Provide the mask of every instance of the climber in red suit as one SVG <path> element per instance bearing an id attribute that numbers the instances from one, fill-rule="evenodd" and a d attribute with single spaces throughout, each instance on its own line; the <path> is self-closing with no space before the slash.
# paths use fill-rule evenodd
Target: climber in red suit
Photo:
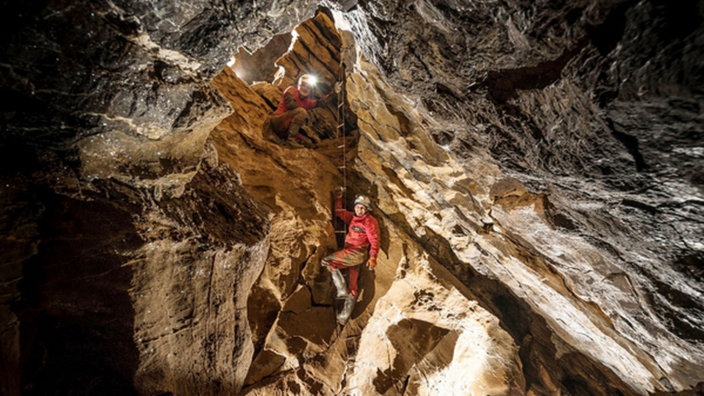
<path id="1" fill-rule="evenodd" d="M 283 93 L 278 107 L 269 117 L 270 124 L 273 131 L 278 137 L 286 141 L 292 146 L 297 147 L 301 147 L 301 142 L 311 146 L 313 142 L 305 136 L 299 132 L 301 127 L 305 122 L 308 115 L 307 111 L 327 102 L 330 97 L 334 92 L 332 91 L 318 100 L 310 96 L 315 84 L 313 75 L 305 74 L 299 78 L 297 86 L 290 85 Z M 315 136 L 310 136 L 315 140 L 320 140 Z"/>
<path id="2" fill-rule="evenodd" d="M 354 202 L 354 213 L 344 209 L 342 201 L 343 188 L 338 188 L 335 193 L 335 214 L 349 226 L 343 248 L 322 259 L 322 265 L 328 269 L 332 275 L 333 282 L 337 290 L 337 297 L 342 298 L 350 295 L 356 297 L 358 292 L 357 282 L 359 273 L 359 265 L 366 263 L 370 269 L 374 269 L 377 265 L 376 261 L 379 250 L 379 228 L 377 220 L 371 213 L 371 203 L 368 197 L 361 195 L 357 196 Z M 340 270 L 345 268 L 349 269 L 349 292 L 346 286 L 344 277 Z"/>

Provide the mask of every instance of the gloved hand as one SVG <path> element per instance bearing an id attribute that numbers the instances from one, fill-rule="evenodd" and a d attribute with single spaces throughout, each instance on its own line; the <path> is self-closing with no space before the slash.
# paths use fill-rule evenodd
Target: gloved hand
<path id="1" fill-rule="evenodd" d="M 336 82 L 334 86 L 334 91 L 337 95 L 338 94 L 341 92 L 342 88 L 342 82 Z"/>
<path id="2" fill-rule="evenodd" d="M 367 262 L 367 266 L 368 268 L 373 270 L 376 266 L 377 264 L 376 259 L 377 258 L 372 256 L 372 257 L 369 258 Z"/>
<path id="3" fill-rule="evenodd" d="M 344 187 L 340 186 L 339 186 L 335 188 L 333 194 L 334 192 L 334 197 L 337 199 L 341 199 L 343 196 L 345 189 Z"/>

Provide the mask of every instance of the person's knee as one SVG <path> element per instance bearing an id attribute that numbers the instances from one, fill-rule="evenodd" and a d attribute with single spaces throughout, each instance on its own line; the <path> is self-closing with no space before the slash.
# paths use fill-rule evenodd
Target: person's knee
<path id="1" fill-rule="evenodd" d="M 271 116 L 268 118 L 268 122 L 270 131 L 280 137 L 288 132 L 287 131 L 287 126 L 286 126 L 282 123 L 281 119 L 276 117 Z"/>
<path id="2" fill-rule="evenodd" d="M 306 119 L 308 114 L 306 110 L 302 107 L 299 107 L 291 111 L 294 113 L 292 118 L 293 122 L 302 122 Z"/>

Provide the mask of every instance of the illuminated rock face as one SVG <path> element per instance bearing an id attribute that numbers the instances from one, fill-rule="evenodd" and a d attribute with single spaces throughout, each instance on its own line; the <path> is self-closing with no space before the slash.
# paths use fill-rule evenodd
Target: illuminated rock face
<path id="1" fill-rule="evenodd" d="M 0 392 L 117 394 L 638 394 L 702 391 L 704 327 L 702 149 L 702 5 L 689 2 L 584 2 L 562 6 L 511 2 L 458 5 L 454 2 L 331 2 L 319 11 L 307 2 L 260 2 L 239 6 L 194 1 L 157 6 L 130 3 L 13 5 L 4 13 L 3 94 L 10 100 L 2 117 L 2 268 Z M 381 228 L 379 267 L 361 272 L 359 301 L 347 326 L 335 326 L 332 283 L 318 261 L 337 247 L 330 191 L 345 182 L 348 207 L 357 192 L 371 196 Z M 313 127 L 327 138 L 317 149 L 292 149 L 264 138 L 264 121 L 286 87 L 305 71 L 319 74 L 322 94 L 344 75 L 344 121 L 338 123 L 336 102 L 312 112 Z M 240 78 L 232 71 L 263 59 L 277 62 Z M 251 53 L 230 69 L 224 66 L 241 45 Z"/>

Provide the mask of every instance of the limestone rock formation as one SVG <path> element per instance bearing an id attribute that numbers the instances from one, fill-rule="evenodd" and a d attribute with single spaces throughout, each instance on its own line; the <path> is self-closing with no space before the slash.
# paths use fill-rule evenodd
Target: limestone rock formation
<path id="1" fill-rule="evenodd" d="M 0 388 L 1 394 L 245 394 L 346 394 L 635 395 L 704 393 L 704 248 L 702 102 L 704 3 L 697 1 L 462 2 L 416 0 L 197 2 L 24 2 L 4 5 L 1 73 L 3 105 L 0 145 L 2 210 Z M 338 247 L 343 225 L 332 217 L 332 190 L 345 183 L 348 207 L 357 193 L 370 195 L 381 230 L 381 250 L 377 270 L 362 270 L 357 305 L 347 326 L 336 326 L 333 287 L 319 260 Z M 294 148 L 271 139 L 265 122 L 284 89 L 307 71 L 319 75 L 318 96 L 343 83 L 338 99 L 311 111 L 307 130 L 324 138 L 316 148 Z"/>

